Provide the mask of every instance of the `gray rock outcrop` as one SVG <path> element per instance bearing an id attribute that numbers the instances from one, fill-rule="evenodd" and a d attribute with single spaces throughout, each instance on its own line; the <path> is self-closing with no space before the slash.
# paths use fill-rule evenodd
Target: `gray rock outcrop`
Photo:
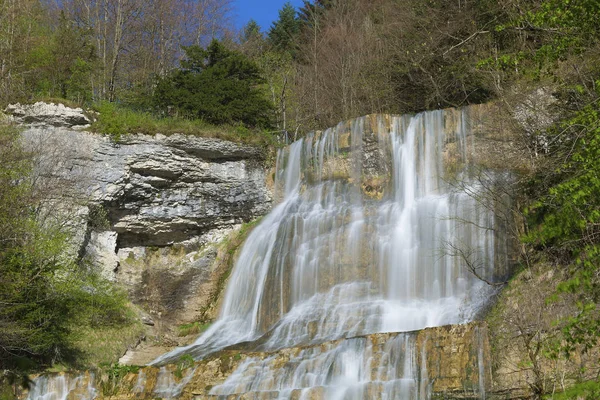
<path id="1" fill-rule="evenodd" d="M 13 105 L 7 108 L 13 120 L 24 124 L 23 143 L 34 155 L 34 178 L 46 200 L 44 218 L 66 221 L 73 234 L 72 245 L 66 252 L 92 266 L 105 277 L 126 287 L 133 302 L 141 306 L 153 320 L 158 332 L 176 328 L 176 324 L 194 322 L 200 307 L 195 299 L 213 273 L 218 244 L 241 224 L 266 214 L 271 208 L 272 196 L 267 184 L 266 152 L 259 147 L 239 144 L 218 139 L 176 135 L 169 136 L 125 135 L 120 143 L 113 143 L 108 137 L 78 129 L 89 121 L 82 111 L 58 105 L 38 103 L 30 106 Z"/>
<path id="2" fill-rule="evenodd" d="M 214 139 L 190 138 L 180 135 L 169 137 L 136 135 L 117 145 L 102 136 L 61 128 L 32 128 L 24 132 L 27 143 L 40 153 L 39 170 L 48 178 L 59 177 L 71 187 L 77 187 L 82 195 L 103 209 L 106 214 L 93 217 L 108 220 L 90 221 L 98 226 L 105 225 L 117 234 L 117 248 L 148 246 L 162 247 L 198 239 L 214 230 L 229 228 L 265 214 L 270 209 L 271 195 L 265 184 L 264 158 L 259 149 Z"/>
<path id="3" fill-rule="evenodd" d="M 59 104 L 38 102 L 31 105 L 12 104 L 7 107 L 5 112 L 11 115 L 15 121 L 19 123 L 40 126 L 73 127 L 85 127 L 90 125 L 91 121 L 81 108 L 72 108 Z"/>

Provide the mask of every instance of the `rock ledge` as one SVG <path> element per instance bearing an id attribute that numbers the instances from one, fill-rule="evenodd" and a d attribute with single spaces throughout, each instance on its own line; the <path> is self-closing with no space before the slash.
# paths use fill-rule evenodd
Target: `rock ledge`
<path id="1" fill-rule="evenodd" d="M 67 107 L 62 104 L 58 104 L 41 102 L 37 102 L 31 105 L 9 104 L 5 110 L 6 114 L 10 114 L 17 123 L 28 124 L 36 126 L 75 127 L 86 127 L 91 124 L 91 120 L 86 116 L 81 108 L 73 108 Z"/>

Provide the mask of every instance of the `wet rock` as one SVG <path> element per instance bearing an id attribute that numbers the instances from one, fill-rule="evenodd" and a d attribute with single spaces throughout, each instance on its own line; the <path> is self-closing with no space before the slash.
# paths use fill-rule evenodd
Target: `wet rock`
<path id="1" fill-rule="evenodd" d="M 505 398 L 494 394 L 491 384 L 491 369 L 470 368 L 481 357 L 488 358 L 490 349 L 485 325 L 477 323 L 464 325 L 430 328 L 415 332 L 376 334 L 324 343 L 316 346 L 284 349 L 270 353 L 221 351 L 191 365 L 182 366 L 181 359 L 177 363 L 158 367 L 145 367 L 128 374 L 115 384 L 115 390 L 108 395 L 99 389 L 96 393 L 98 398 L 152 400 L 165 393 L 176 394 L 178 399 L 274 399 L 278 398 L 303 399 L 329 399 L 347 388 L 346 398 L 392 398 L 396 399 L 415 398 L 472 399 L 489 398 Z M 362 360 L 365 373 L 371 376 L 375 382 L 345 382 L 339 380 L 345 364 L 356 360 L 337 353 L 335 349 L 348 348 L 349 344 L 358 341 L 372 348 L 371 356 Z M 307 363 L 326 366 L 339 355 L 339 359 L 333 363 L 323 384 L 311 385 L 312 380 L 303 371 Z M 414 345 L 412 376 L 406 379 L 396 377 L 407 373 L 401 351 L 407 336 Z M 292 388 L 280 388 L 277 382 L 293 382 L 297 385 Z M 101 387 L 101 378 L 91 382 L 90 390 Z M 241 379 L 228 385 L 227 379 L 235 374 L 241 374 L 236 377 Z M 49 381 L 60 379 L 61 375 L 54 375 L 43 378 Z M 302 361 L 307 355 L 314 357 Z M 78 375 L 72 375 L 69 379 L 76 379 Z M 289 379 L 297 375 L 297 380 Z"/>

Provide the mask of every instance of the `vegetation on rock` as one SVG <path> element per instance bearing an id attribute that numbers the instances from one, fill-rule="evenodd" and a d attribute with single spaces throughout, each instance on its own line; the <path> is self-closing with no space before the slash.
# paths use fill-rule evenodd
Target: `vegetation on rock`
<path id="1" fill-rule="evenodd" d="M 39 190 L 32 175 L 32 155 L 23 149 L 20 143 L 18 131 L 10 127 L 0 126 L 0 225 L 0 310 L 0 368 L 19 373 L 58 363 L 73 363 L 83 350 L 77 346 L 78 334 L 85 329 L 101 330 L 107 327 L 127 325 L 131 323 L 129 314 L 124 307 L 126 300 L 125 295 L 98 275 L 65 255 L 65 250 L 68 246 L 69 232 L 66 228 L 68 215 L 53 215 L 54 218 L 40 218 L 47 208 L 53 206 L 53 193 Z"/>

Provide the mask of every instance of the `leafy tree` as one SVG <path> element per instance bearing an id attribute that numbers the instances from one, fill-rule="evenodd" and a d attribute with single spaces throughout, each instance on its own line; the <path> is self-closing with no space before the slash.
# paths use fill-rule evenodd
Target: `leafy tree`
<path id="1" fill-rule="evenodd" d="M 56 82 L 57 90 L 59 96 L 65 99 L 72 99 L 82 102 L 91 100 L 90 74 L 93 70 L 93 63 L 95 59 L 95 48 L 91 43 L 90 32 L 85 29 L 75 26 L 66 16 L 61 10 L 59 24 L 54 36 L 54 41 L 52 53 L 52 64 L 48 69 L 49 78 Z"/>
<path id="2" fill-rule="evenodd" d="M 270 127 L 271 104 L 260 87 L 264 82 L 257 65 L 241 53 L 227 48 L 216 39 L 205 50 L 195 45 L 185 48 L 186 59 L 182 61 L 182 68 L 158 82 L 155 97 L 156 104 L 166 113 L 172 107 L 183 116 L 199 118 L 215 124 L 230 124 L 241 123 L 253 127 Z"/>
<path id="3" fill-rule="evenodd" d="M 555 94 L 560 101 L 556 111 L 560 118 L 554 127 L 541 135 L 547 144 L 546 167 L 539 170 L 531 183 L 530 192 L 533 200 L 528 209 L 529 232 L 524 239 L 526 243 L 542 252 L 559 266 L 566 269 L 571 279 L 560 285 L 559 292 L 574 295 L 577 300 L 578 313 L 564 323 L 564 340 L 561 348 L 569 353 L 579 348 L 587 349 L 598 344 L 600 337 L 600 229 L 600 71 L 598 64 L 600 49 L 600 3 L 594 0 L 573 0 L 569 1 L 547 0 L 535 7 L 529 7 L 510 23 L 496 27 L 501 31 L 525 31 L 535 39 L 535 46 L 529 51 L 512 52 L 506 55 L 511 62 L 538 77 L 550 73 L 557 87 Z"/>
<path id="4" fill-rule="evenodd" d="M 279 19 L 273 23 L 268 33 L 268 41 L 276 50 L 293 54 L 297 53 L 299 42 L 298 44 L 298 39 L 301 28 L 301 23 L 297 15 L 296 9 L 294 7 L 290 2 L 286 2 L 283 7 L 279 12 Z"/>
<path id="5" fill-rule="evenodd" d="M 569 118 L 562 120 L 550 134 L 549 140 L 563 140 L 556 154 L 563 160 L 554 171 L 543 171 L 550 176 L 538 179 L 537 185 L 549 178 L 553 183 L 543 188 L 539 197 L 529 208 L 530 233 L 525 237 L 525 241 L 552 256 L 560 263 L 569 267 L 572 278 L 559 287 L 559 292 L 575 294 L 578 298 L 579 313 L 568 321 L 565 327 L 566 344 L 563 349 L 569 352 L 574 351 L 577 345 L 583 345 L 585 349 L 595 346 L 600 339 L 600 311 L 598 307 L 600 300 L 600 105 L 600 92 L 596 99 Z"/>
<path id="6" fill-rule="evenodd" d="M 19 132 L 11 127 L 0 126 L 0 224 L 0 369 L 12 371 L 17 374 L 58 362 L 74 361 L 77 353 L 73 345 L 75 339 L 71 332 L 75 326 L 89 326 L 96 327 L 129 322 L 123 308 L 124 296 L 114 288 L 106 286 L 104 281 L 95 274 L 81 267 L 64 255 L 68 233 L 64 229 L 64 220 L 54 224 L 50 221 L 40 222 L 37 214 L 43 206 L 43 193 L 37 190 L 32 175 L 32 155 L 24 151 L 20 145 Z"/>
<path id="7" fill-rule="evenodd" d="M 274 51 L 264 51 L 258 60 L 265 79 L 269 95 L 274 106 L 275 124 L 279 131 L 286 131 L 297 126 L 293 120 L 291 111 L 295 106 L 293 86 L 296 72 L 292 57 L 289 53 Z"/>

